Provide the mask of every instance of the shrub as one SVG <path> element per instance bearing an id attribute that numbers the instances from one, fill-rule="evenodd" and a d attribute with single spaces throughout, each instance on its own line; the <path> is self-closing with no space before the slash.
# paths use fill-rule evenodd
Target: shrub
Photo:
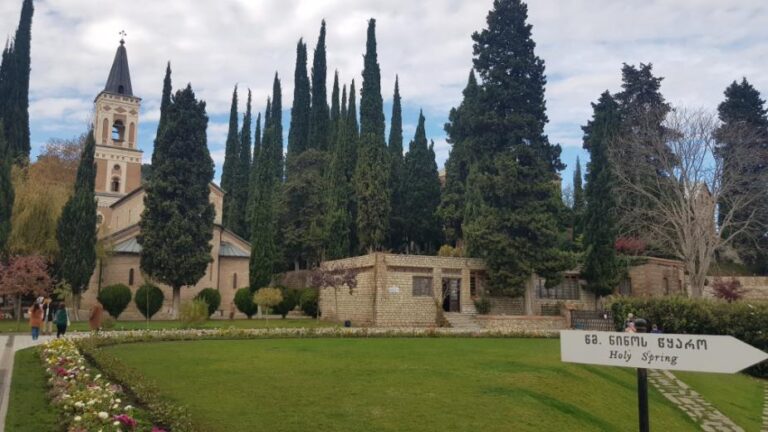
<path id="1" fill-rule="evenodd" d="M 269 309 L 279 304 L 283 299 L 280 288 L 266 287 L 258 290 L 255 294 L 253 298 L 253 302 L 257 305 L 261 306 L 263 312 L 266 316 L 269 312 Z"/>
<path id="2" fill-rule="evenodd" d="M 732 279 L 729 281 L 725 281 L 717 277 L 713 284 L 713 295 L 717 298 L 727 301 L 729 303 L 742 299 L 744 295 L 745 291 L 738 279 Z"/>
<path id="3" fill-rule="evenodd" d="M 181 306 L 179 314 L 179 319 L 182 323 L 182 327 L 187 328 L 198 326 L 208 320 L 208 304 L 204 301 L 200 299 L 195 299 L 195 300 L 184 302 Z"/>
<path id="4" fill-rule="evenodd" d="M 238 310 L 244 314 L 250 319 L 255 315 L 257 311 L 257 307 L 253 301 L 253 295 L 249 288 L 241 288 L 236 291 L 234 302 Z"/>
<path id="5" fill-rule="evenodd" d="M 148 282 L 145 282 L 137 291 L 134 297 L 134 301 L 138 309 L 144 317 L 149 319 L 161 309 L 164 301 L 164 295 L 161 289 L 155 285 Z"/>
<path id="6" fill-rule="evenodd" d="M 115 328 L 116 322 L 114 318 L 110 316 L 106 316 L 102 319 L 101 323 L 101 327 L 99 327 L 103 330 L 111 330 Z"/>
<path id="7" fill-rule="evenodd" d="M 297 289 L 291 288 L 286 288 L 282 287 L 282 294 L 283 300 L 273 308 L 273 312 L 280 314 L 284 319 L 288 313 L 294 309 L 300 302 L 302 291 Z"/>
<path id="8" fill-rule="evenodd" d="M 690 299 L 682 297 L 667 297 L 658 299 L 630 298 L 620 298 L 613 301 L 611 305 L 617 331 L 623 329 L 624 321 L 629 313 L 647 320 L 649 325 L 656 324 L 664 333 L 731 335 L 763 351 L 768 350 L 768 335 L 765 331 L 768 326 L 768 303 L 749 303 L 745 302 L 731 303 L 715 302 L 703 299 Z M 768 378 L 768 362 L 764 362 L 746 370 L 753 375 Z"/>
<path id="9" fill-rule="evenodd" d="M 318 290 L 309 288 L 303 291 L 300 297 L 300 307 L 305 314 L 313 317 L 317 317 L 319 308 L 318 303 L 319 298 L 318 294 Z"/>
<path id="10" fill-rule="evenodd" d="M 129 287 L 123 284 L 115 284 L 102 288 L 97 297 L 99 302 L 103 305 L 104 308 L 113 318 L 118 319 L 119 315 L 124 311 L 130 302 L 132 294 Z"/>
<path id="11" fill-rule="evenodd" d="M 616 239 L 614 247 L 616 251 L 623 254 L 636 256 L 641 255 L 645 252 L 646 248 L 646 243 L 642 240 L 637 238 L 629 237 L 620 237 Z"/>
<path id="12" fill-rule="evenodd" d="M 491 303 L 489 298 L 485 296 L 481 296 L 475 300 L 475 306 L 478 313 L 482 315 L 486 315 L 490 313 L 491 309 Z"/>
<path id="13" fill-rule="evenodd" d="M 460 247 L 454 247 L 450 245 L 442 245 L 438 251 L 437 255 L 441 257 L 463 257 L 463 249 Z"/>
<path id="14" fill-rule="evenodd" d="M 209 317 L 215 313 L 217 309 L 218 310 L 221 303 L 221 295 L 219 291 L 213 288 L 205 288 L 196 295 L 195 299 L 202 300 L 207 304 L 208 312 Z"/>

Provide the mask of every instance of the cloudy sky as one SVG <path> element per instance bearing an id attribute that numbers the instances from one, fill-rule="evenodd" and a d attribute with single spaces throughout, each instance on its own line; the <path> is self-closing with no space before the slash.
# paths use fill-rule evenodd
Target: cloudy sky
<path id="1" fill-rule="evenodd" d="M 208 145 L 220 171 L 231 94 L 234 84 L 254 91 L 255 109 L 263 110 L 275 70 L 282 77 L 284 120 L 289 116 L 296 41 L 302 36 L 308 43 L 311 58 L 322 18 L 328 25 L 329 92 L 334 68 L 344 83 L 354 78 L 359 88 L 367 18 L 376 17 L 385 113 L 389 120 L 395 74 L 400 76 L 406 144 L 413 135 L 419 108 L 425 111 L 428 135 L 435 141 L 439 167 L 443 165 L 449 151 L 443 128 L 450 108 L 458 103 L 471 65 L 471 33 L 482 28 L 493 0 L 167 0 L 98 1 L 88 0 L 37 0 L 33 28 L 30 108 L 33 156 L 50 137 L 70 137 L 85 131 L 94 98 L 103 87 L 119 40 L 118 32 L 125 29 L 134 93 L 143 99 L 139 143 L 149 161 L 156 127 L 165 62 L 171 60 L 175 88 L 191 82 L 198 96 L 208 102 Z M 621 63 L 653 62 L 656 74 L 665 77 L 661 90 L 671 103 L 716 108 L 728 83 L 745 75 L 764 95 L 768 92 L 768 3 L 762 0 L 536 0 L 529 3 L 529 16 L 538 55 L 545 60 L 548 78 L 547 97 L 550 140 L 563 145 L 563 159 L 569 166 L 563 176 L 568 183 L 577 154 L 583 158 L 580 127 L 591 115 L 591 104 L 603 90 L 619 91 Z M 11 36 L 17 24 L 22 0 L 0 1 L 0 30 Z"/>

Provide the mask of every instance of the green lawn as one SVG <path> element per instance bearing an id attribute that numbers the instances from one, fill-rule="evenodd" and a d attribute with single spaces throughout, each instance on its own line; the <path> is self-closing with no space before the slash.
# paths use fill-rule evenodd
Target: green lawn
<path id="1" fill-rule="evenodd" d="M 152 379 L 169 398 L 188 406 L 203 430 L 236 432 L 257 430 L 280 431 L 468 431 L 637 431 L 635 374 L 633 369 L 579 366 L 559 362 L 559 341 L 540 339 L 482 339 L 436 338 L 432 339 L 298 339 L 176 342 L 129 344 L 104 348 Z M 650 393 L 651 422 L 653 430 L 692 431 L 699 430 L 687 416 L 652 389 Z"/>
<path id="2" fill-rule="evenodd" d="M 6 419 L 5 430 L 17 432 L 53 432 L 62 430 L 58 420 L 58 413 L 50 404 L 47 397 L 46 377 L 35 348 L 28 348 L 17 352 L 15 356 L 8 411 Z"/>
<path id="3" fill-rule="evenodd" d="M 674 372 L 676 376 L 712 403 L 722 412 L 748 432 L 759 432 L 761 428 L 761 421 L 765 381 L 745 375 L 734 375 Z"/>
<path id="4" fill-rule="evenodd" d="M 210 320 L 198 327 L 203 328 L 227 328 L 231 327 L 240 328 L 289 327 L 311 327 L 332 326 L 336 324 L 322 322 L 312 319 L 272 319 L 268 320 L 260 319 L 254 319 L 250 320 L 242 319 L 240 320 Z M 159 329 L 172 329 L 181 328 L 181 323 L 178 321 L 151 321 L 148 323 L 145 321 L 116 321 L 114 330 Z M 16 321 L 6 320 L 0 320 L 0 333 L 10 333 L 17 332 L 17 325 Z M 73 322 L 68 331 L 89 331 L 87 320 L 86 321 Z M 25 333 L 29 331 L 28 321 L 24 320 L 18 327 L 18 331 Z"/>

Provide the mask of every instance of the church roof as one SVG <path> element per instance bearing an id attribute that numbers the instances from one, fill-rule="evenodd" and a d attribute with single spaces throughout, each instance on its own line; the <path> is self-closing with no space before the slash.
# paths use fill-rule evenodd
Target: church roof
<path id="1" fill-rule="evenodd" d="M 124 44 L 124 40 L 121 39 L 120 45 L 117 49 L 115 57 L 104 90 L 105 92 L 129 96 L 133 96 L 127 54 Z"/>
<path id="2" fill-rule="evenodd" d="M 118 253 L 137 254 L 141 253 L 142 247 L 138 243 L 136 237 L 132 237 L 114 245 L 113 252 Z M 249 253 L 234 245 L 228 242 L 224 242 L 222 241 L 220 245 L 219 254 L 220 257 L 240 257 L 249 258 Z"/>

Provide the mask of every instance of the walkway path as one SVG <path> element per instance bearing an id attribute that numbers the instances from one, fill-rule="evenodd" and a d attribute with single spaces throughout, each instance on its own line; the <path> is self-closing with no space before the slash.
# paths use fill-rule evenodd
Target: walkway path
<path id="1" fill-rule="evenodd" d="M 649 381 L 668 399 L 693 419 L 706 432 L 744 432 L 743 428 L 737 425 L 708 402 L 699 394 L 677 378 L 670 371 L 649 370 L 648 375 Z"/>
<path id="2" fill-rule="evenodd" d="M 2 354 L 0 354 L 0 432 L 3 432 L 5 428 L 5 419 L 8 408 L 8 402 L 10 391 L 11 378 L 15 353 L 17 351 L 31 346 L 40 344 L 52 338 L 51 336 L 40 336 L 39 341 L 32 341 L 31 335 L 6 335 L 0 336 L 0 349 L 2 349 Z"/>

